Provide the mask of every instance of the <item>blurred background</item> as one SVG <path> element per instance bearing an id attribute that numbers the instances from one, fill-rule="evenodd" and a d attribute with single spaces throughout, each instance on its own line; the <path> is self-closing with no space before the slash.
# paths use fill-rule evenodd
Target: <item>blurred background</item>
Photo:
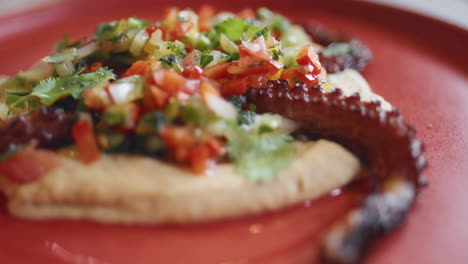
<path id="1" fill-rule="evenodd" d="M 459 26 L 468 29 L 468 0 L 364 0 L 371 2 L 377 2 L 382 4 L 394 6 L 410 10 L 437 18 L 442 20 Z M 7 16 L 19 12 L 44 6 L 66 1 L 81 1 L 79 0 L 0 0 L 0 16 Z M 118 0 L 114 2 L 119 2 Z"/>

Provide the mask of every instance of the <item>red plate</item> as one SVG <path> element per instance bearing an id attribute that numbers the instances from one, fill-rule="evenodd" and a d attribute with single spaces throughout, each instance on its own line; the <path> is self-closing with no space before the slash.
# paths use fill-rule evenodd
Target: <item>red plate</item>
<path id="1" fill-rule="evenodd" d="M 420 138 L 425 142 L 430 166 L 426 172 L 431 184 L 422 193 L 403 227 L 377 243 L 366 263 L 421 263 L 428 264 L 451 263 L 468 263 L 468 227 L 467 178 L 468 132 L 468 33 L 462 29 L 411 13 L 363 2 L 339 1 L 322 1 L 316 4 L 309 1 L 289 0 L 286 8 L 283 1 L 262 1 L 299 22 L 314 20 L 345 31 L 362 39 L 373 51 L 375 58 L 363 73 L 376 91 L 398 107 L 408 120 L 418 128 Z M 12 218 L 3 209 L 0 215 L 0 263 L 7 263 L 190 263 L 310 263 L 316 254 L 320 233 L 355 201 L 358 194 L 349 192 L 335 197 L 328 197 L 271 214 L 228 221 L 186 226 L 139 226 L 104 225 L 78 221 L 25 221 Z M 67 2 L 47 8 L 0 19 L 0 73 L 11 74 L 21 70 L 52 51 L 53 44 L 59 40 L 65 31 L 76 37 L 90 34 L 97 22 L 135 15 L 153 19 L 160 18 L 166 5 L 159 1 L 131 0 L 113 4 L 109 0 L 99 1 L 80 0 Z M 247 0 L 238 0 L 218 4 L 222 9 L 238 10 L 243 7 L 253 5 Z M 176 0 L 171 5 L 198 7 L 199 1 Z"/>

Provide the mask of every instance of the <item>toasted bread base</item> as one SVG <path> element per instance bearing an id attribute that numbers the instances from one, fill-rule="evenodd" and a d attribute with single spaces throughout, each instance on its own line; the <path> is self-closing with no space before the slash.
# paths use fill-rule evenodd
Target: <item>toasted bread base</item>
<path id="1" fill-rule="evenodd" d="M 217 165 L 208 175 L 200 176 L 193 175 L 185 170 L 152 158 L 123 155 L 105 155 L 98 161 L 90 165 L 85 165 L 70 157 L 62 157 L 62 166 L 52 171 L 42 178 L 34 182 L 20 185 L 9 182 L 5 177 L 0 177 L 0 189 L 7 195 L 9 211 L 15 216 L 32 219 L 64 218 L 69 219 L 84 219 L 102 222 L 125 223 L 182 223 L 206 221 L 271 211 L 308 199 L 314 199 L 352 181 L 360 167 L 359 160 L 342 147 L 326 140 L 298 144 L 295 156 L 289 168 L 281 172 L 279 176 L 270 182 L 264 183 L 255 182 L 235 173 L 233 167 L 228 164 Z"/>

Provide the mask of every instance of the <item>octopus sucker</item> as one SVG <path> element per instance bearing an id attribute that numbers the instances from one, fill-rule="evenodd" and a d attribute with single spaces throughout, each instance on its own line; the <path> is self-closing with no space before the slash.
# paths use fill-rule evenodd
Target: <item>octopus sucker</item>
<path id="1" fill-rule="evenodd" d="M 361 102 L 358 95 L 346 96 L 338 89 L 330 93 L 325 92 L 319 87 L 313 87 L 308 89 L 294 88 L 289 88 L 279 81 L 269 83 L 267 88 L 259 89 L 251 89 L 248 94 L 251 101 L 261 113 L 276 113 L 297 122 L 299 126 L 299 133 L 312 138 L 325 138 L 338 142 L 356 154 L 368 168 L 375 180 L 374 191 L 361 202 L 360 206 L 349 212 L 327 232 L 323 241 L 321 253 L 323 263 L 335 263 L 344 264 L 359 263 L 371 242 L 380 236 L 398 227 L 404 220 L 408 211 L 416 198 L 419 187 L 424 186 L 425 180 L 422 174 L 427 162 L 423 155 L 423 145 L 415 136 L 415 128 L 406 124 L 398 111 L 394 109 L 387 111 L 382 109 L 379 102 Z M 281 95 L 286 93 L 293 94 L 289 99 Z"/>

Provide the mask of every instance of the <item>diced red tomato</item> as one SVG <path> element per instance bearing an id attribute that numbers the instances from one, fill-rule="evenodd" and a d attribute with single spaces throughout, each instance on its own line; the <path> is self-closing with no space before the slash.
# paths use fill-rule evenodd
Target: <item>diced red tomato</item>
<path id="1" fill-rule="evenodd" d="M 190 66 L 194 66 L 196 65 L 196 61 L 195 59 L 198 52 L 197 50 L 192 50 L 181 62 L 181 66 L 185 67 Z"/>
<path id="2" fill-rule="evenodd" d="M 203 81 L 200 86 L 199 91 L 202 100 L 206 105 L 206 99 L 208 94 L 216 96 L 220 96 L 220 95 L 219 91 L 214 88 L 208 81 Z"/>
<path id="3" fill-rule="evenodd" d="M 241 51 L 245 52 L 255 57 L 265 60 L 271 60 L 272 58 L 267 49 L 264 37 L 261 35 L 253 41 L 251 42 L 246 41 L 242 41 L 242 44 L 243 45 L 239 46 L 240 55 L 239 53 L 240 57 L 246 53 L 241 53 Z"/>
<path id="4" fill-rule="evenodd" d="M 209 79 L 214 79 L 225 78 L 230 77 L 230 73 L 228 71 L 229 67 L 236 65 L 236 64 L 232 62 L 230 63 L 223 63 L 208 67 L 204 69 L 203 75 Z"/>
<path id="5" fill-rule="evenodd" d="M 123 131 L 128 132 L 133 130 L 136 126 L 141 113 L 140 106 L 136 103 L 125 103 L 127 104 L 114 105 L 113 107 L 119 108 L 117 110 L 123 113 L 127 118 L 125 125 L 119 126 Z"/>
<path id="6" fill-rule="evenodd" d="M 169 37 L 170 35 L 170 40 L 179 40 L 183 39 L 192 28 L 197 27 L 198 27 L 198 21 L 193 19 L 188 21 L 184 20 L 178 19 L 179 10 L 176 8 L 170 8 L 166 10 L 165 20 L 164 20 L 167 25 L 168 31 Z"/>
<path id="7" fill-rule="evenodd" d="M 199 20 L 198 20 L 200 32 L 206 32 L 210 30 L 211 30 L 212 26 L 210 21 L 215 14 L 215 8 L 209 5 L 205 4 L 202 4 L 200 8 L 198 15 Z"/>
<path id="8" fill-rule="evenodd" d="M 191 65 L 186 67 L 185 67 L 182 73 L 183 76 L 190 79 L 199 79 L 201 78 L 203 73 L 203 69 L 200 67 L 195 65 Z"/>
<path id="9" fill-rule="evenodd" d="M 190 153 L 190 165 L 191 171 L 195 174 L 201 174 L 205 172 L 208 168 L 211 161 L 210 156 L 210 151 L 207 146 L 199 144 L 191 148 Z"/>
<path id="10" fill-rule="evenodd" d="M 166 106 L 169 101 L 169 94 L 161 89 L 153 85 L 149 87 L 149 91 L 152 99 L 152 102 L 154 102 L 154 106 L 153 106 L 152 110 L 157 109 L 162 109 Z"/>
<path id="11" fill-rule="evenodd" d="M 267 75 L 269 79 L 272 79 L 273 77 L 278 75 L 283 69 L 283 64 L 276 60 L 273 59 L 266 62 L 269 67 L 268 75 Z"/>
<path id="12" fill-rule="evenodd" d="M 187 36 L 187 34 L 192 28 L 196 26 L 196 25 L 194 22 L 190 21 L 182 21 L 178 19 L 175 19 L 173 23 L 173 28 L 170 32 L 172 38 L 170 39 L 175 40 L 180 40 Z"/>
<path id="13" fill-rule="evenodd" d="M 111 105 L 112 104 L 112 100 L 108 92 L 107 87 L 96 86 L 83 92 L 82 95 L 83 100 L 85 105 L 90 109 L 97 110 L 101 110 Z"/>
<path id="14" fill-rule="evenodd" d="M 161 131 L 161 136 L 165 144 L 170 147 L 191 146 L 193 145 L 194 141 L 193 137 L 190 132 L 186 127 L 174 126 L 164 126 Z"/>
<path id="15" fill-rule="evenodd" d="M 97 142 L 95 137 L 91 126 L 90 121 L 83 119 L 75 123 L 72 129 L 72 136 L 75 142 L 81 161 L 86 164 L 89 164 L 99 159 L 101 155 L 101 153 L 98 147 Z"/>
<path id="16" fill-rule="evenodd" d="M 281 77 L 279 78 L 286 80 L 288 83 L 288 85 L 293 88 L 297 80 L 298 81 L 303 82 L 307 87 L 311 87 L 315 85 L 319 82 L 319 80 L 316 75 L 304 71 L 301 67 L 301 65 L 290 68 L 282 70 Z"/>
<path id="17" fill-rule="evenodd" d="M 172 95 L 176 95 L 179 90 L 184 86 L 185 86 L 185 78 L 183 77 L 179 74 L 171 70 L 167 69 L 162 69 L 153 73 L 153 79 L 156 85 L 161 89 L 167 92 Z"/>
<path id="18" fill-rule="evenodd" d="M 152 59 L 147 60 L 143 60 L 137 61 L 134 63 L 132 65 L 124 74 L 124 78 L 132 75 L 136 75 L 147 76 L 158 66 L 159 62 L 155 61 L 153 57 Z"/>
<path id="19" fill-rule="evenodd" d="M 228 97 L 232 95 L 240 95 L 245 93 L 248 89 L 248 83 L 246 78 L 239 78 L 237 79 L 236 79 L 225 81 L 221 88 L 221 93 L 223 97 Z"/>
<path id="20" fill-rule="evenodd" d="M 93 62 L 90 67 L 90 71 L 92 72 L 96 72 L 97 71 L 104 66 L 103 62 Z"/>
<path id="21" fill-rule="evenodd" d="M 264 37 L 261 36 L 251 42 L 243 41 L 241 46 L 239 46 L 239 54 L 240 58 L 238 62 L 231 64 L 228 68 L 229 74 L 238 75 L 262 74 L 271 79 L 274 77 L 279 77 L 279 73 L 283 68 L 283 64 L 278 61 L 274 60 L 268 51 L 266 45 Z"/>
<path id="22" fill-rule="evenodd" d="M 61 162 L 59 157 L 53 152 L 46 150 L 36 149 L 29 147 L 0 162 L 0 174 L 5 175 L 10 180 L 17 183 L 27 183 L 39 179 L 51 170 L 60 166 Z"/>
<path id="23" fill-rule="evenodd" d="M 194 143 L 195 142 L 193 137 L 189 130 L 185 127 L 173 126 L 165 126 L 161 131 L 161 137 L 168 148 L 173 158 L 178 162 L 185 163 L 189 161 L 190 155 L 190 150 Z"/>
<path id="24" fill-rule="evenodd" d="M 224 143 L 216 138 L 215 137 L 211 137 L 206 141 L 206 145 L 210 151 L 210 156 L 213 157 L 221 157 L 226 154 L 227 151 Z"/>
<path id="25" fill-rule="evenodd" d="M 316 76 L 310 73 L 300 74 L 298 73 L 296 76 L 298 80 L 305 84 L 308 87 L 310 87 L 316 84 L 317 84 L 318 80 Z"/>
<path id="26" fill-rule="evenodd" d="M 321 66 L 317 53 L 316 53 L 311 45 L 305 45 L 301 50 L 298 55 L 297 62 L 300 65 L 308 65 L 313 66 L 308 71 L 313 74 L 315 75 L 320 74 L 321 70 Z"/>
<path id="27" fill-rule="evenodd" d="M 191 148 L 190 147 L 180 146 L 170 150 L 172 155 L 176 162 L 183 163 L 187 163 L 190 159 L 190 152 Z"/>

